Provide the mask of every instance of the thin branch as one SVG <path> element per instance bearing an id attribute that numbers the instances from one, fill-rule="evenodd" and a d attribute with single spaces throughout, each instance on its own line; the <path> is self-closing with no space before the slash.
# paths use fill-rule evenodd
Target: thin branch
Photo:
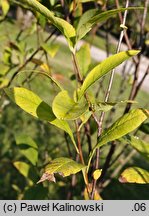
<path id="1" fill-rule="evenodd" d="M 82 163 L 83 165 L 84 163 L 85 165 L 82 151 L 81 140 L 80 135 L 79 126 L 77 121 L 75 121 L 76 127 L 76 132 L 77 140 L 78 148 L 79 152 L 80 160 Z"/>
<path id="2" fill-rule="evenodd" d="M 112 86 L 113 80 L 114 79 L 115 69 L 113 69 L 111 73 L 110 79 L 107 91 L 105 97 L 105 102 L 107 102 L 109 98 Z M 120 35 L 116 51 L 117 54 L 120 50 L 121 45 L 124 34 L 125 29 L 122 29 Z M 103 119 L 104 121 L 105 112 L 102 112 L 99 120 L 99 124 L 102 126 L 100 128 L 98 128 L 98 137 L 100 136 L 102 129 Z M 97 180 L 93 180 L 93 186 L 92 190 L 91 199 L 93 199 L 95 193 Z M 98 169 L 99 163 L 99 147 L 96 151 L 96 163 L 95 168 Z M 108 168 L 108 164 L 110 163 L 110 160 L 112 156 L 112 155 L 109 151 L 109 157 L 108 155 L 107 159 L 105 163 L 106 165 L 106 169 Z M 125 26 L 127 14 L 127 9 L 124 13 L 123 22 L 121 23 Z M 126 4 L 125 8 L 128 8 L 129 4 L 129 0 L 126 0 Z M 113 151 L 114 145 L 113 144 L 110 151 L 114 152 Z M 105 174 L 106 172 L 106 170 L 104 170 Z"/>

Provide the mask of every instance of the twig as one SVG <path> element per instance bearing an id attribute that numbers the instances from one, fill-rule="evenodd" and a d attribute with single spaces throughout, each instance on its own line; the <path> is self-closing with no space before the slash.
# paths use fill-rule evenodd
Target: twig
<path id="1" fill-rule="evenodd" d="M 78 148 L 79 152 L 80 160 L 82 163 L 83 165 L 84 163 L 85 165 L 82 151 L 81 140 L 80 135 L 79 126 L 77 121 L 75 121 L 76 127 L 76 132 L 77 138 Z"/>
<path id="2" fill-rule="evenodd" d="M 109 98 L 111 90 L 114 77 L 115 71 L 115 69 L 113 69 L 111 73 L 110 79 L 107 91 L 105 97 L 105 102 L 107 102 Z M 105 165 L 105 169 L 104 172 L 105 174 L 108 167 L 108 163 L 109 165 L 112 156 L 111 152 L 115 151 L 113 149 L 115 148 L 114 145 L 112 145 L 109 153 L 107 157 L 107 159 L 105 163 L 106 167 Z M 117 54 L 120 50 L 121 45 L 124 34 L 125 29 L 122 29 L 120 35 L 116 51 Z M 99 129 L 98 127 L 98 137 L 100 136 L 102 129 L 102 125 L 104 119 L 105 113 L 106 112 L 102 112 L 99 120 L 99 123 L 101 126 Z M 91 199 L 93 199 L 95 193 L 97 180 L 93 180 L 93 186 L 92 190 Z M 99 163 L 99 147 L 96 151 L 96 163 L 95 168 L 98 169 Z M 127 14 L 127 9 L 124 13 L 123 22 L 121 23 L 125 26 Z M 126 4 L 125 8 L 128 8 L 129 4 L 129 0 L 126 0 Z"/>

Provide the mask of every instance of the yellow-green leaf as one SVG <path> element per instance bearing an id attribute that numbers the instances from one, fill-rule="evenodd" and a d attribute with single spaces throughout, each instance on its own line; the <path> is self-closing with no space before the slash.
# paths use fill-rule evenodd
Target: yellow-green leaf
<path id="1" fill-rule="evenodd" d="M 28 164 L 23 162 L 18 161 L 13 163 L 14 165 L 19 171 L 23 176 L 28 177 L 28 175 L 30 167 Z"/>
<path id="2" fill-rule="evenodd" d="M 120 182 L 125 183 L 132 183 L 145 184 L 149 183 L 149 171 L 143 169 L 138 167 L 132 167 L 125 169 L 122 173 L 119 179 Z"/>
<path id="3" fill-rule="evenodd" d="M 85 165 L 80 164 L 76 162 L 71 159 L 63 157 L 59 158 L 57 158 L 50 162 L 50 164 L 49 164 L 45 167 L 45 171 L 43 175 L 39 181 L 38 183 L 43 181 L 52 179 L 52 181 L 56 181 L 55 180 L 54 174 L 58 173 L 60 175 L 64 177 L 69 176 L 73 174 L 75 174 L 82 170 L 85 166 Z"/>
<path id="4" fill-rule="evenodd" d="M 36 165 L 36 164 L 38 160 L 38 147 L 36 143 L 35 143 L 33 139 L 25 134 L 20 134 L 22 135 L 16 135 L 15 137 L 16 143 L 18 146 L 21 153 L 34 165 Z"/>
<path id="5" fill-rule="evenodd" d="M 88 108 L 88 104 L 85 100 L 82 102 L 78 103 L 74 102 L 74 100 L 70 98 L 67 91 L 61 91 L 55 98 L 52 105 L 52 108 L 55 115 L 58 119 L 71 120 L 77 119 L 78 118 L 84 113 L 85 113 Z"/>
<path id="6" fill-rule="evenodd" d="M 3 13 L 3 16 L 6 16 L 9 10 L 10 6 L 8 0 L 1 0 L 1 5 Z"/>
<path id="7" fill-rule="evenodd" d="M 73 48 L 75 44 L 75 39 L 76 33 L 74 27 L 69 23 L 63 19 L 60 18 L 55 16 L 53 12 L 52 12 L 47 8 L 36 0 L 21 0 L 21 1 L 29 6 L 43 15 L 48 19 L 50 20 L 53 25 L 57 27 L 66 38 L 71 49 L 73 50 Z"/>
<path id="8" fill-rule="evenodd" d="M 106 20 L 115 15 L 126 10 L 130 10 L 143 9 L 143 7 L 129 7 L 127 8 L 123 8 L 111 10 L 109 10 L 105 12 L 99 13 L 101 12 L 97 9 L 92 9 L 85 12 L 81 17 L 78 23 L 78 25 L 76 29 L 77 40 L 79 40 L 85 36 L 92 28 L 94 25 L 100 22 L 106 21 Z"/>
<path id="9" fill-rule="evenodd" d="M 102 169 L 98 169 L 93 172 L 93 177 L 95 180 L 99 179 L 99 178 L 101 175 Z"/>
<path id="10" fill-rule="evenodd" d="M 66 121 L 58 119 L 56 117 L 53 112 L 51 107 L 46 103 L 38 96 L 33 92 L 25 88 L 17 87 L 13 87 L 15 88 L 6 88 L 5 91 L 6 93 L 12 101 L 13 101 L 21 108 L 25 111 L 33 116 L 38 118 L 42 120 L 45 120 L 59 128 L 63 130 L 70 135 L 72 141 L 77 151 L 78 151 L 73 135 L 72 131 L 69 126 L 69 125 Z"/>
<path id="11" fill-rule="evenodd" d="M 92 85 L 99 79 L 103 76 L 105 75 L 113 69 L 131 57 L 138 54 L 141 51 L 135 50 L 130 50 L 128 51 L 124 51 L 117 54 L 111 56 L 106 59 L 99 64 L 91 70 L 89 74 L 87 76 L 83 83 L 83 84 L 79 90 L 78 88 L 78 99 L 80 99 L 89 87 Z"/>
<path id="12" fill-rule="evenodd" d="M 42 47 L 50 56 L 50 57 L 54 58 L 58 51 L 60 46 L 57 44 L 50 44 L 45 43 L 41 45 L 43 46 Z"/>
<path id="13" fill-rule="evenodd" d="M 96 149 L 107 143 L 115 140 L 120 138 L 125 135 L 133 131 L 134 130 L 144 121 L 149 117 L 149 111 L 144 109 L 133 109 L 128 113 L 124 115 L 121 117 L 106 130 L 104 131 L 98 139 L 96 146 L 93 149 L 90 155 L 88 166 L 89 169 L 90 162 Z"/>
<path id="14" fill-rule="evenodd" d="M 144 157 L 148 160 L 149 160 L 149 143 L 146 142 L 140 139 L 139 138 L 139 137 L 127 135 L 127 136 L 124 137 L 125 142 L 126 141 L 134 148 Z"/>
<path id="15" fill-rule="evenodd" d="M 90 48 L 89 44 L 86 43 L 85 45 L 84 43 L 76 54 L 77 58 L 80 71 L 83 77 L 85 76 L 88 71 L 91 61 Z"/>
<path id="16" fill-rule="evenodd" d="M 102 133 L 98 140 L 98 142 L 95 148 L 99 147 L 107 143 L 108 142 L 115 140 L 129 133 L 134 130 L 144 121 L 149 117 L 149 113 L 147 110 L 143 109 L 133 109 L 128 113 L 119 118 L 114 124 Z"/>

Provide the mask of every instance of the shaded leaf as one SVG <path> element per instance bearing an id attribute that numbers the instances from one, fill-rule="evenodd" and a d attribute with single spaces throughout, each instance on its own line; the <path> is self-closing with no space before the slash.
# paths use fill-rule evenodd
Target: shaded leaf
<path id="1" fill-rule="evenodd" d="M 53 181 L 55 182 L 55 179 L 54 174 L 58 173 L 60 175 L 64 177 L 69 176 L 73 174 L 75 174 L 82 170 L 85 166 L 85 165 L 80 164 L 76 162 L 71 159 L 63 157 L 59 158 L 57 158 L 52 161 L 45 167 L 45 171 L 41 178 L 38 182 L 38 183 L 42 182 L 46 180 Z"/>
<path id="2" fill-rule="evenodd" d="M 124 137 L 124 141 L 125 140 L 134 148 L 143 156 L 148 160 L 149 160 L 149 143 L 146 142 L 142 140 L 135 136 L 132 136 L 128 135 Z"/>
<path id="3" fill-rule="evenodd" d="M 36 0 L 22 0 L 20 1 L 26 4 L 43 15 L 50 20 L 53 25 L 57 27 L 66 38 L 71 49 L 73 49 L 75 42 L 75 38 L 76 34 L 75 30 L 71 24 L 70 24 L 66 21 L 65 20 L 55 16 L 53 12 L 52 12 L 47 8 Z"/>
<path id="4" fill-rule="evenodd" d="M 43 101 L 42 102 L 41 98 L 36 95 L 36 94 L 29 90 L 25 88 L 17 87 L 13 87 L 15 88 L 6 88 L 5 91 L 6 93 L 10 98 L 12 100 L 21 108 L 28 113 L 42 120 L 46 120 L 51 122 L 51 121 L 55 120 L 55 116 L 52 111 L 51 107 Z"/>
<path id="5" fill-rule="evenodd" d="M 149 134 L 149 122 L 147 123 L 145 123 L 140 126 L 139 129 L 140 130 L 145 133 L 148 134 Z"/>
<path id="6" fill-rule="evenodd" d="M 22 135 L 16 135 L 15 137 L 16 143 L 19 147 L 21 153 L 34 165 L 36 165 L 36 164 L 38 160 L 38 147 L 37 145 L 32 138 L 26 135 L 20 134 Z"/>
<path id="7" fill-rule="evenodd" d="M 137 103 L 137 102 L 129 100 L 123 100 L 125 101 L 113 102 L 99 102 L 99 101 L 95 103 L 97 104 L 92 104 L 93 108 L 93 110 L 98 111 L 102 111 L 106 112 L 112 109 L 114 106 L 122 104 L 131 103 Z"/>
<path id="8" fill-rule="evenodd" d="M 28 113 L 42 120 L 45 120 L 59 128 L 63 130 L 69 134 L 74 145 L 77 151 L 78 151 L 73 135 L 68 123 L 66 121 L 57 119 L 54 114 L 51 107 L 46 103 L 38 96 L 33 92 L 27 89 L 19 87 L 15 87 L 13 88 L 6 88 L 5 91 L 6 93 L 10 98 L 13 101 L 21 108 Z"/>
<path id="9" fill-rule="evenodd" d="M 98 139 L 96 146 L 93 149 L 90 155 L 88 166 L 89 169 L 90 162 L 96 149 L 107 143 L 115 140 L 129 133 L 134 130 L 144 121 L 149 117 L 149 111 L 148 111 L 144 109 L 134 109 L 129 112 L 121 117 L 106 130 L 104 131 Z"/>
<path id="10" fill-rule="evenodd" d="M 13 164 L 16 168 L 24 177 L 28 177 L 29 173 L 30 167 L 27 163 L 19 161 L 14 162 Z"/>
<path id="11" fill-rule="evenodd" d="M 57 44 L 50 44 L 45 43 L 41 45 L 43 46 L 42 47 L 50 56 L 50 57 L 54 58 L 54 57 L 57 53 L 59 49 L 60 46 Z"/>
<path id="12" fill-rule="evenodd" d="M 106 21 L 106 20 L 120 12 L 122 12 L 126 10 L 142 9 L 144 8 L 138 7 L 128 7 L 127 9 L 125 8 L 116 9 L 112 10 L 109 10 L 105 12 L 99 13 L 101 12 L 97 9 L 92 9 L 85 12 L 81 17 L 78 23 L 78 25 L 76 31 L 77 36 L 77 40 L 79 40 L 85 36 L 92 28 L 94 25 L 100 22 Z"/>
<path id="13" fill-rule="evenodd" d="M 74 100 L 70 98 L 67 91 L 61 91 L 54 99 L 52 106 L 53 111 L 57 118 L 61 119 L 72 120 L 79 118 L 83 113 L 85 113 L 88 108 L 88 104 L 85 100 L 81 103 L 82 102 L 78 103 L 74 102 Z"/>
<path id="14" fill-rule="evenodd" d="M 81 87 L 78 91 L 78 99 L 80 99 L 89 87 L 95 83 L 96 81 L 116 67 L 126 60 L 133 56 L 138 54 L 141 51 L 134 50 L 130 50 L 128 51 L 124 51 L 117 54 L 111 56 L 106 59 L 92 69 L 85 79 L 82 86 Z"/>
<path id="15" fill-rule="evenodd" d="M 83 115 L 80 116 L 81 121 L 82 121 L 78 129 L 80 131 L 83 125 L 88 121 L 92 114 L 92 112 L 90 111 L 85 112 Z"/>
<path id="16" fill-rule="evenodd" d="M 145 184 L 149 183 L 149 173 L 148 171 L 138 167 L 132 167 L 125 169 L 122 173 L 119 179 L 120 182 L 123 183 L 132 183 Z"/>
<path id="17" fill-rule="evenodd" d="M 85 76 L 88 71 L 91 61 L 90 48 L 89 44 L 85 43 L 87 44 L 83 44 L 79 50 L 76 54 L 77 60 L 78 60 L 78 64 L 80 69 L 80 71 L 83 77 L 84 76 Z"/>

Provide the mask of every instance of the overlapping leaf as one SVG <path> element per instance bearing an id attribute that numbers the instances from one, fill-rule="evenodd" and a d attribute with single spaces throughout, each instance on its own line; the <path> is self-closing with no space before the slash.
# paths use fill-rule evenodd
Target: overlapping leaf
<path id="1" fill-rule="evenodd" d="M 124 137 L 125 142 L 126 141 L 134 148 L 144 157 L 148 160 L 149 160 L 149 143 L 146 142 L 140 139 L 139 138 L 139 137 L 127 135 L 127 136 Z"/>
<path id="2" fill-rule="evenodd" d="M 104 12 L 100 13 L 98 9 L 93 9 L 89 10 L 82 15 L 79 21 L 76 31 L 77 36 L 77 40 L 79 40 L 85 36 L 91 29 L 94 25 L 100 22 L 106 21 L 106 20 L 120 12 L 122 12 L 126 10 L 142 9 L 144 8 L 138 7 L 131 7 L 127 8 L 123 8 L 111 10 Z"/>
<path id="3" fill-rule="evenodd" d="M 36 0 L 22 0 L 20 1 L 28 5 L 32 8 L 34 9 L 43 15 L 50 20 L 52 24 L 58 28 L 66 38 L 71 49 L 73 49 L 74 46 L 76 33 L 74 28 L 73 27 L 73 26 L 63 19 L 60 18 L 55 16 L 50 10 L 40 3 Z"/>
<path id="4" fill-rule="evenodd" d="M 16 144 L 17 144 L 19 148 L 21 153 L 34 165 L 36 165 L 36 164 L 38 160 L 38 147 L 37 145 L 32 138 L 24 134 L 20 134 L 22 135 L 17 135 L 15 136 Z"/>
<path id="5" fill-rule="evenodd" d="M 67 122 L 63 120 L 57 119 L 54 114 L 51 107 L 46 103 L 38 96 L 33 92 L 25 88 L 15 87 L 13 88 L 6 88 L 5 91 L 6 93 L 10 98 L 13 101 L 21 108 L 25 111 L 33 116 L 42 120 L 45 120 L 59 128 L 63 130 L 70 135 L 72 141 L 75 146 L 76 150 L 77 149 L 76 144 L 74 139 L 73 134 Z"/>
<path id="6" fill-rule="evenodd" d="M 140 52 L 136 50 L 130 50 L 128 51 L 124 51 L 117 54 L 113 55 L 109 57 L 103 61 L 90 71 L 90 72 L 87 76 L 83 83 L 83 84 L 79 90 L 78 91 L 78 98 L 79 100 L 82 96 L 91 85 L 92 85 L 99 79 L 103 76 L 105 75 L 113 69 L 131 57 L 138 54 Z"/>
<path id="7" fill-rule="evenodd" d="M 57 158 L 52 161 L 45 167 L 45 171 L 43 175 L 39 181 L 38 182 L 38 183 L 42 182 L 46 180 L 53 181 L 55 182 L 55 179 L 54 174 L 58 173 L 59 174 L 64 177 L 69 176 L 73 174 L 75 174 L 82 170 L 85 166 L 85 165 L 80 164 L 76 162 L 71 159 L 63 157 L 59 158 Z"/>
<path id="8" fill-rule="evenodd" d="M 83 77 L 85 76 L 88 71 L 91 61 L 90 48 L 89 44 L 83 44 L 79 50 L 76 54 L 78 62 L 78 63 L 80 70 L 81 73 Z"/>
<path id="9" fill-rule="evenodd" d="M 121 117 L 113 124 L 108 129 L 104 131 L 98 139 L 98 141 L 96 145 L 90 155 L 89 164 L 90 164 L 91 159 L 96 149 L 107 143 L 115 140 L 118 139 L 123 136 L 129 133 L 134 130 L 144 121 L 149 117 L 149 111 L 142 109 L 135 109 L 133 110 L 132 110 L 128 113 Z"/>
<path id="10" fill-rule="evenodd" d="M 78 103 L 74 102 L 74 100 L 69 97 L 68 92 L 64 90 L 59 93 L 58 94 L 55 98 L 52 105 L 52 108 L 55 115 L 58 119 L 71 120 L 77 119 L 78 118 L 84 113 L 85 113 L 88 108 L 88 104 L 84 99 L 83 102 Z"/>
<path id="11" fill-rule="evenodd" d="M 122 172 L 122 173 L 119 179 L 120 182 L 125 183 L 132 183 L 145 184 L 149 183 L 149 171 L 143 169 L 138 167 L 130 167 L 126 169 Z"/>

